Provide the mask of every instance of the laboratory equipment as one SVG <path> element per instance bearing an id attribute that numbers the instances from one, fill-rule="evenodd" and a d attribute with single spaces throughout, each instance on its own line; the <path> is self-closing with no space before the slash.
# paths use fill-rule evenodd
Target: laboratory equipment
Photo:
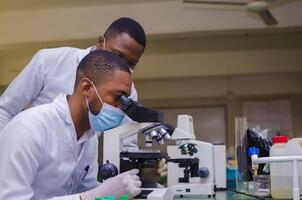
<path id="1" fill-rule="evenodd" d="M 271 163 L 270 166 L 271 188 L 272 197 L 276 199 L 285 199 L 292 198 L 293 179 L 292 181 L 293 172 L 291 169 L 293 168 L 292 163 Z M 302 138 L 294 138 L 288 141 L 287 140 L 286 136 L 277 136 L 272 138 L 274 144 L 271 148 L 270 153 L 270 157 L 281 156 L 289 156 L 298 155 L 302 156 Z M 301 160 L 298 164 L 299 173 L 297 174 L 300 187 L 300 195 L 302 191 L 302 164 Z"/>
<path id="2" fill-rule="evenodd" d="M 106 196 L 105 195 L 104 200 L 115 200 L 115 196 Z"/>
<path id="3" fill-rule="evenodd" d="M 174 128 L 167 124 L 163 123 L 163 116 L 161 112 L 144 107 L 140 104 L 124 96 L 120 96 L 119 101 L 122 105 L 122 109 L 129 117 L 138 122 L 129 123 L 125 125 L 105 132 L 104 135 L 103 166 L 100 171 L 100 177 L 108 178 L 108 174 L 111 175 L 115 174 L 114 165 L 119 173 L 135 168 L 140 169 L 140 174 L 144 168 L 156 169 L 157 161 L 167 156 L 163 155 L 159 152 L 152 151 L 152 152 L 143 149 L 133 148 L 123 149 L 123 140 L 133 135 L 144 135 L 144 145 L 150 147 L 154 141 L 161 145 L 171 138 Z M 155 185 L 155 183 L 151 184 L 146 180 L 142 185 L 151 185 Z M 111 164 L 108 166 L 109 161 Z"/>
<path id="4" fill-rule="evenodd" d="M 226 188 L 225 145 L 216 146 L 212 144 L 195 140 L 192 117 L 185 115 L 178 116 L 177 128 L 174 129 L 169 125 L 157 122 L 153 123 L 138 123 L 134 122 L 109 130 L 104 133 L 104 141 L 103 162 L 108 164 L 107 161 L 115 165 L 119 172 L 123 170 L 122 163 L 126 161 L 132 165 L 137 166 L 149 165 L 154 166 L 155 161 L 165 157 L 168 163 L 168 188 L 143 188 L 143 192 L 148 191 L 144 195 L 150 200 L 160 199 L 163 200 L 170 200 L 178 196 L 193 196 L 208 195 L 215 196 L 215 190 L 216 186 Z M 136 150 L 124 150 L 122 146 L 122 142 L 125 138 L 136 134 L 142 134 L 144 137 L 144 145 L 149 146 L 155 141 L 160 144 L 168 140 L 175 140 L 175 144 L 167 146 L 167 155 L 160 152 L 150 152 L 141 148 Z M 215 165 L 215 161 L 220 164 Z"/>
<path id="5" fill-rule="evenodd" d="M 254 194 L 259 197 L 269 197 L 271 195 L 270 188 L 270 176 L 266 174 L 261 174 L 263 175 L 255 175 L 254 178 Z"/>
<path id="6" fill-rule="evenodd" d="M 142 183 L 142 188 L 157 188 L 158 186 L 157 181 L 157 171 L 158 162 L 163 158 L 168 159 L 167 153 L 163 153 L 159 151 L 149 150 L 140 150 L 138 151 L 124 151 L 120 153 L 120 172 L 122 173 L 129 170 L 134 169 L 139 169 L 139 173 L 138 176 L 139 176 Z M 147 191 L 140 195 L 142 199 L 143 198 L 148 194 Z"/>
<path id="7" fill-rule="evenodd" d="M 115 196 L 107 196 L 103 197 L 96 197 L 95 200 L 115 200 L 116 199 Z M 129 199 L 128 195 L 121 195 L 119 199 L 122 200 L 128 200 Z"/>
<path id="8" fill-rule="evenodd" d="M 101 167 L 98 172 L 98 177 L 100 180 L 98 181 L 102 181 L 114 176 L 116 176 L 118 174 L 118 170 L 116 166 L 108 161 L 109 160 L 106 160 L 106 164 L 105 162 Z"/>
<path id="9" fill-rule="evenodd" d="M 163 113 L 160 112 L 156 110 L 153 110 L 144 106 L 138 102 L 131 99 L 124 95 L 123 95 L 119 97 L 118 101 L 121 103 L 123 112 L 129 117 L 133 120 L 137 122 L 163 122 Z"/>
<path id="10" fill-rule="evenodd" d="M 166 199 L 167 194 L 169 200 L 178 195 L 185 196 L 208 195 L 215 196 L 215 181 L 221 187 L 226 187 L 226 175 L 225 152 L 225 146 L 220 146 L 216 148 L 212 144 L 195 140 L 192 116 L 182 115 L 178 116 L 178 123 L 175 129 L 169 125 L 163 123 L 163 115 L 159 112 L 145 107 L 123 95 L 119 97 L 119 101 L 122 106 L 122 110 L 133 120 L 141 123 L 132 123 L 109 130 L 104 133 L 104 147 L 103 162 L 109 162 L 116 166 L 119 172 L 132 168 L 141 168 L 148 166 L 155 168 L 155 162 L 162 158 L 166 158 L 168 165 L 168 187 L 165 194 L 163 189 L 155 189 L 149 194 L 145 194 L 149 200 L 157 199 L 159 190 L 162 195 L 161 199 Z M 150 152 L 140 149 L 123 151 L 122 143 L 123 139 L 136 134 L 140 134 L 144 135 L 144 145 L 150 147 L 154 141 L 161 145 L 171 139 L 176 141 L 176 145 L 167 145 L 167 155 L 163 156 L 160 152 Z M 215 161 L 220 164 L 215 166 Z M 150 185 L 155 187 L 154 182 Z M 220 175 L 215 177 L 215 174 Z"/>
<path id="11" fill-rule="evenodd" d="M 250 158 L 252 154 L 256 154 L 256 153 L 252 151 L 256 151 L 260 158 L 261 157 L 265 157 L 269 156 L 270 149 L 272 145 L 272 142 L 270 138 L 262 136 L 260 130 L 251 129 L 247 128 L 246 131 L 242 133 L 243 135 L 237 145 L 237 157 L 238 167 L 240 171 L 240 175 L 243 181 L 247 182 L 249 181 L 253 181 L 253 175 L 262 174 L 269 174 L 264 170 L 265 166 L 266 165 L 262 164 L 257 166 L 259 168 L 253 167 L 252 167 Z M 257 147 L 255 148 L 249 148 L 251 147 Z"/>
<path id="12" fill-rule="evenodd" d="M 239 191 L 244 192 L 248 192 L 248 188 L 245 187 L 241 188 L 242 186 L 246 186 L 247 181 L 249 181 L 252 179 L 250 175 L 248 164 L 247 150 L 246 146 L 247 142 L 245 137 L 247 129 L 247 122 L 246 118 L 242 117 L 238 117 L 236 118 L 235 119 L 235 159 L 237 162 L 238 170 L 235 171 L 236 175 L 235 180 L 236 184 L 236 190 Z"/>
<path id="13" fill-rule="evenodd" d="M 103 141 L 104 139 L 103 154 L 103 164 L 107 164 L 107 161 L 115 165 L 120 173 L 120 157 L 121 153 L 125 152 L 134 153 L 140 151 L 139 149 L 128 150 L 123 148 L 123 141 L 124 139 L 133 135 L 142 134 L 144 137 L 144 143 L 148 146 L 152 145 L 152 140 L 160 144 L 164 144 L 171 136 L 173 129 L 172 127 L 166 124 L 158 123 L 147 123 L 149 122 L 141 123 L 134 122 L 132 123 L 128 123 L 113 129 L 104 132 Z"/>
<path id="14" fill-rule="evenodd" d="M 258 155 L 260 157 L 265 157 L 269 156 L 269 152 L 272 145 L 272 142 L 270 138 L 264 136 L 263 131 L 258 128 L 247 128 L 247 123 L 246 118 L 236 118 L 235 125 L 236 123 L 236 160 L 238 164 L 239 174 L 236 175 L 236 190 L 243 193 L 250 195 L 259 196 L 263 197 L 264 193 L 261 193 L 263 195 L 259 195 L 260 193 L 255 193 L 254 184 L 254 176 L 259 174 L 260 175 L 268 175 L 269 173 L 268 168 L 267 170 L 267 165 L 263 164 L 258 165 L 253 165 L 250 158 L 254 155 Z"/>
<path id="15" fill-rule="evenodd" d="M 120 200 L 128 200 L 129 199 L 128 195 L 121 195 L 120 198 Z"/>
<path id="16" fill-rule="evenodd" d="M 198 166 L 197 175 L 188 177 L 185 172 L 177 163 L 169 162 L 168 158 L 168 187 L 164 189 L 157 189 L 148 195 L 148 200 L 170 200 L 179 197 L 199 197 L 207 195 L 210 196 L 215 196 L 216 192 L 216 188 L 226 188 L 226 178 L 225 147 L 224 145 L 219 145 L 217 146 L 209 143 L 196 140 L 195 137 L 192 117 L 187 115 L 178 115 L 177 127 L 172 134 L 171 139 L 176 140 L 176 145 L 167 145 L 167 152 L 170 158 L 187 159 L 198 158 Z M 188 178 L 183 182 L 183 176 Z"/>
<path id="17" fill-rule="evenodd" d="M 253 169 L 256 169 L 260 163 L 271 163 L 271 171 L 270 175 L 271 181 L 271 193 L 273 198 L 278 199 L 285 199 L 292 198 L 296 200 L 300 199 L 300 193 L 302 186 L 299 187 L 299 178 L 301 183 L 302 172 L 297 170 L 302 168 L 301 162 L 302 160 L 302 138 L 295 138 L 286 143 L 286 139 L 282 138 L 284 139 L 278 138 L 274 139 L 275 143 L 270 151 L 270 157 L 258 157 L 257 152 L 252 153 L 251 157 Z"/>

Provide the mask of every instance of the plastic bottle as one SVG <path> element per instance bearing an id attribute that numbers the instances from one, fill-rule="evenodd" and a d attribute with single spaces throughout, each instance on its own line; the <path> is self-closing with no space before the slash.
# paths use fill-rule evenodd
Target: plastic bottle
<path id="1" fill-rule="evenodd" d="M 115 197 L 113 196 L 106 196 L 105 195 L 104 200 L 115 200 Z"/>
<path id="2" fill-rule="evenodd" d="M 128 200 L 129 199 L 128 195 L 121 195 L 120 198 L 120 200 Z"/>
<path id="3" fill-rule="evenodd" d="M 293 177 L 293 168 L 292 163 L 271 163 L 270 166 L 271 190 L 271 194 L 274 199 L 292 199 Z M 287 136 L 274 136 L 273 139 L 273 145 L 270 150 L 270 157 L 277 156 L 285 156 L 302 155 L 302 138 L 295 138 L 288 141 Z M 298 162 L 299 183 L 300 193 L 302 190 L 302 163 Z"/>

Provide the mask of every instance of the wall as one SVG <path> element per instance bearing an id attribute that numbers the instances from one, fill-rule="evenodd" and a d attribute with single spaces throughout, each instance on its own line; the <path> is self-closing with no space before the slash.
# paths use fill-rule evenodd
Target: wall
<path id="1" fill-rule="evenodd" d="M 302 100 L 301 96 L 302 92 L 302 73 L 282 73 L 282 74 L 248 75 L 221 77 L 213 77 L 182 79 L 155 80 L 143 81 L 136 81 L 139 97 L 145 105 L 157 108 L 189 107 L 212 106 L 225 106 L 227 111 L 227 145 L 234 145 L 235 138 L 235 117 L 241 116 L 241 102 L 248 100 L 266 100 L 289 99 L 292 105 L 293 132 L 292 136 L 295 137 L 301 136 L 302 130 L 301 123 L 302 118 L 301 114 L 302 108 Z"/>
<path id="2" fill-rule="evenodd" d="M 296 96 L 292 96 L 291 99 L 292 104 L 293 126 L 293 132 L 296 138 L 297 137 L 302 137 L 302 95 L 298 95 Z"/>
<path id="3" fill-rule="evenodd" d="M 176 36 L 166 35 L 161 38 L 153 37 L 149 37 L 147 43 L 147 47 L 141 60 L 138 64 L 134 76 L 134 80 L 151 80 L 179 78 L 194 78 L 211 76 L 223 76 L 249 74 L 295 72 L 302 71 L 302 61 L 300 57 L 302 54 L 302 30 L 295 30 L 295 31 L 271 33 L 251 33 L 249 34 L 239 33 L 232 35 L 225 35 L 221 34 L 208 36 L 198 35 L 186 35 Z M 64 46 L 72 46 L 84 48 L 96 44 L 95 38 L 87 40 L 75 40 L 27 44 L 12 46 L 6 49 L 0 49 L 0 85 L 8 85 L 29 61 L 33 54 L 41 48 Z"/>
<path id="4" fill-rule="evenodd" d="M 205 36 L 201 34 L 185 35 L 169 35 L 158 37 L 149 37 L 147 49 L 140 62 L 134 75 L 134 81 L 139 93 L 139 99 L 146 105 L 159 108 L 164 108 L 172 106 L 195 106 L 222 105 L 227 107 L 227 119 L 228 144 L 232 146 L 234 139 L 234 118 L 240 115 L 240 103 L 243 99 L 254 98 L 258 99 L 265 98 L 275 99 L 282 98 L 290 98 L 293 106 L 293 123 L 294 135 L 301 135 L 302 131 L 301 103 L 302 85 L 302 37 L 301 30 L 270 33 L 239 33 L 232 35 L 217 34 Z M 8 48 L 0 50 L 0 85 L 4 86 L 10 83 L 31 58 L 35 51 L 41 48 L 65 45 L 81 47 L 85 47 L 95 44 L 93 39 L 77 40 L 12 45 Z"/>

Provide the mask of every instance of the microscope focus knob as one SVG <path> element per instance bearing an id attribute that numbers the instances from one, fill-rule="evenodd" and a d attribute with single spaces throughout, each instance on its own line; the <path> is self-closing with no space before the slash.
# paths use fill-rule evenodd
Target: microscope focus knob
<path id="1" fill-rule="evenodd" d="M 107 159 L 106 164 L 102 165 L 102 166 L 99 170 L 98 175 L 98 179 L 101 181 L 103 181 L 109 178 L 116 176 L 118 174 L 118 170 L 116 166 L 115 165 L 111 163 L 110 163 Z"/>
<path id="2" fill-rule="evenodd" d="M 203 167 L 199 169 L 198 172 L 198 176 L 202 178 L 207 178 L 209 175 L 209 170 L 205 167 Z"/>

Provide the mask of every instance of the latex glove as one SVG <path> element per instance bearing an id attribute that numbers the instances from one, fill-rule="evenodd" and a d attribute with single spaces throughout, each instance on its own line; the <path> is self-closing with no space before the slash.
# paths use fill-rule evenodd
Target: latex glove
<path id="1" fill-rule="evenodd" d="M 121 195 L 128 195 L 129 199 L 130 199 L 136 196 L 141 193 L 141 189 L 140 188 L 142 184 L 138 175 L 139 171 L 138 169 L 134 169 L 129 171 L 128 171 L 106 180 L 101 184 L 95 188 L 84 193 L 80 194 L 81 198 L 81 200 L 93 200 L 97 197 L 110 196 L 115 196 L 118 200 Z"/>
<path id="2" fill-rule="evenodd" d="M 158 164 L 157 173 L 161 176 L 159 177 L 163 177 L 167 176 L 167 168 L 166 159 L 161 159 L 159 163 Z"/>

